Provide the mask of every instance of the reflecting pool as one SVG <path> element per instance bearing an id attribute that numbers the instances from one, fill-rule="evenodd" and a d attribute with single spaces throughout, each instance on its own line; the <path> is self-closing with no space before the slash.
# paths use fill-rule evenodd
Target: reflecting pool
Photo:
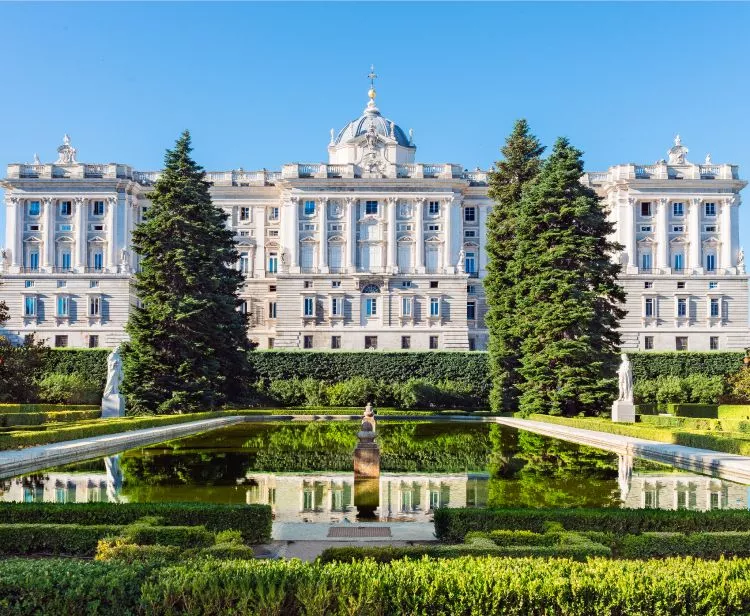
<path id="1" fill-rule="evenodd" d="M 355 422 L 247 423 L 118 454 L 0 481 L 0 501 L 105 502 L 194 501 L 229 503 L 264 503 L 272 506 L 277 521 L 329 522 L 355 518 L 406 521 L 429 521 L 435 508 L 477 506 L 684 508 L 689 509 L 748 508 L 748 487 L 708 477 L 673 471 L 670 467 L 617 455 L 493 424 L 460 422 L 391 421 L 379 420 L 377 440 L 381 451 L 381 476 L 377 479 L 354 481 L 352 457 L 359 425 Z"/>

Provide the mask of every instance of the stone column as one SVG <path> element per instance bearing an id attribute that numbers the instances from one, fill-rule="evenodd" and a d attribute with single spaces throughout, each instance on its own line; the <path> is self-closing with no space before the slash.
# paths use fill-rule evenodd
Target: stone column
<path id="1" fill-rule="evenodd" d="M 112 196 L 107 198 L 106 207 L 106 239 L 107 243 L 106 254 L 105 270 L 111 272 L 117 272 L 117 261 L 116 250 L 117 246 L 116 223 L 116 211 L 118 200 L 118 196 Z"/>
<path id="2" fill-rule="evenodd" d="M 418 273 L 425 273 L 424 247 L 424 220 L 423 222 L 424 211 L 423 213 L 425 199 L 421 197 L 416 199 L 415 208 L 415 233 L 414 233 L 416 245 L 415 256 L 415 271 Z"/>
<path id="3" fill-rule="evenodd" d="M 638 260 L 636 240 L 635 215 L 634 209 L 637 203 L 637 199 L 630 196 L 627 200 L 627 205 L 621 211 L 623 215 L 622 224 L 621 240 L 624 246 L 627 257 L 627 266 L 626 273 L 634 273 L 639 266 Z"/>
<path id="4" fill-rule="evenodd" d="M 702 203 L 702 199 L 698 198 L 689 199 L 688 227 L 689 249 L 689 267 L 694 272 L 702 273 L 700 214 L 700 210 Z"/>
<path id="5" fill-rule="evenodd" d="M 320 198 L 318 205 L 318 211 L 319 231 L 318 235 L 319 239 L 319 243 L 318 250 L 319 250 L 318 267 L 320 273 L 329 273 L 328 260 L 327 222 L 327 214 L 328 198 Z"/>
<path id="6" fill-rule="evenodd" d="M 12 272 L 18 272 L 20 267 L 23 266 L 23 250 L 24 200 L 19 197 L 9 196 L 6 199 L 6 234 L 7 248 L 9 248 L 11 253 L 10 260 L 10 267 Z"/>
<path id="7" fill-rule="evenodd" d="M 75 271 L 79 272 L 83 272 L 86 265 L 87 226 L 86 219 L 86 211 L 87 203 L 85 199 L 79 197 L 75 199 L 75 252 L 73 264 Z"/>
<path id="8" fill-rule="evenodd" d="M 443 207 L 444 227 L 443 232 L 444 240 L 443 263 L 443 269 L 445 273 L 449 274 L 453 273 L 453 266 L 454 262 L 453 251 L 452 224 L 453 196 L 443 201 Z"/>
<path id="9" fill-rule="evenodd" d="M 388 197 L 387 202 L 387 257 L 386 261 L 388 273 L 396 273 L 398 269 L 397 256 L 396 210 L 398 201 L 396 197 Z"/>
<path id="10" fill-rule="evenodd" d="M 487 207 L 480 204 L 477 206 L 479 217 L 479 236 L 480 240 L 479 261 L 479 274 L 480 278 L 484 278 L 486 274 L 487 262 L 487 253 L 486 246 L 487 230 L 486 226 L 487 220 Z"/>
<path id="11" fill-rule="evenodd" d="M 670 267 L 669 256 L 669 249 L 667 224 L 667 209 L 669 201 L 665 198 L 660 198 L 657 203 L 656 239 L 657 243 L 656 268 L 663 270 Z"/>
<path id="12" fill-rule="evenodd" d="M 255 218 L 255 243 L 256 247 L 253 267 L 254 271 L 253 278 L 264 278 L 266 273 L 265 252 L 265 224 L 267 213 L 265 207 L 261 207 L 259 215 L 258 213 Z"/>
<path id="13" fill-rule="evenodd" d="M 288 208 L 288 213 L 289 222 L 287 227 L 288 231 L 288 237 L 286 246 L 289 251 L 289 271 L 293 273 L 299 273 L 299 197 L 292 196 Z"/>
<path id="14" fill-rule="evenodd" d="M 347 198 L 346 202 L 348 221 L 346 255 L 346 267 L 348 272 L 352 273 L 356 272 L 357 262 L 357 241 L 356 237 L 357 227 L 357 200 L 354 198 Z"/>
<path id="15" fill-rule="evenodd" d="M 719 269 L 723 272 L 734 266 L 732 246 L 732 225 L 731 220 L 732 198 L 722 200 L 719 205 L 721 209 L 720 214 L 719 228 L 721 245 L 719 261 L 717 269 Z"/>
<path id="16" fill-rule="evenodd" d="M 54 214 L 55 201 L 50 197 L 46 197 L 42 199 L 43 211 L 43 248 L 41 256 L 41 268 L 45 271 L 50 271 L 54 266 L 54 240 L 55 212 Z"/>

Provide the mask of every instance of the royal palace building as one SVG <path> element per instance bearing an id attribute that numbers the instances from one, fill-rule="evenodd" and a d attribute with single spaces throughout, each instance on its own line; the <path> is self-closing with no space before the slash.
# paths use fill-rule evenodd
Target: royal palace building
<path id="1" fill-rule="evenodd" d="M 236 267 L 245 275 L 242 309 L 249 313 L 249 336 L 263 348 L 319 349 L 454 350 L 486 349 L 486 304 L 482 284 L 487 269 L 486 222 L 492 203 L 487 194 L 487 172 L 466 170 L 458 164 L 417 164 L 414 136 L 380 114 L 372 87 L 364 113 L 329 138 L 327 163 L 285 164 L 281 170 L 207 172 L 214 203 L 226 211 L 241 254 Z M 5 180 L 6 240 L 2 256 L 0 298 L 6 301 L 12 315 L 3 332 L 17 340 L 32 332 L 53 346 L 113 346 L 125 338 L 124 325 L 136 300 L 131 283 L 140 261 L 131 248 L 131 232 L 149 210 L 148 192 L 160 173 L 138 171 L 125 164 L 84 164 L 66 135 L 55 163 L 9 164 Z M 616 240 L 624 246 L 622 282 L 627 291 L 627 316 L 622 324 L 623 346 L 632 349 L 741 349 L 748 345 L 748 286 L 738 232 L 739 191 L 745 186 L 733 164 L 691 164 L 679 139 L 666 160 L 649 166 L 617 165 L 602 173 L 588 173 L 582 179 L 599 193 L 616 226 Z"/>

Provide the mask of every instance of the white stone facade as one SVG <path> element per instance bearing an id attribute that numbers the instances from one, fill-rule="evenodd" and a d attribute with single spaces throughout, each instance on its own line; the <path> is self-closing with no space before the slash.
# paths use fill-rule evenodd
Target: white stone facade
<path id="1" fill-rule="evenodd" d="M 379 113 L 373 89 L 363 114 L 330 138 L 328 163 L 286 164 L 282 170 L 207 172 L 213 202 L 227 212 L 242 255 L 237 265 L 247 278 L 241 294 L 250 317 L 250 336 L 262 348 L 365 350 L 466 350 L 487 348 L 486 301 L 481 282 L 486 272 L 486 222 L 492 203 L 487 194 L 487 172 L 464 170 L 459 164 L 416 164 L 412 130 L 407 133 Z M 7 221 L 0 298 L 7 300 L 12 317 L 5 330 L 18 340 L 30 332 L 56 346 L 113 346 L 122 340 L 130 306 L 135 302 L 130 283 L 139 261 L 130 244 L 131 232 L 150 206 L 146 195 L 159 172 L 141 172 L 121 164 L 81 164 L 67 136 L 54 164 L 10 164 L 5 181 Z M 625 349 L 673 350 L 678 338 L 691 350 L 743 348 L 750 344 L 748 333 L 748 287 L 739 247 L 737 212 L 742 182 L 735 166 L 689 164 L 683 159 L 648 167 L 621 165 L 583 178 L 602 195 L 617 229 L 616 239 L 625 246 L 623 283 L 628 293 L 628 314 L 622 328 Z M 641 217 L 644 202 L 653 210 Z"/>

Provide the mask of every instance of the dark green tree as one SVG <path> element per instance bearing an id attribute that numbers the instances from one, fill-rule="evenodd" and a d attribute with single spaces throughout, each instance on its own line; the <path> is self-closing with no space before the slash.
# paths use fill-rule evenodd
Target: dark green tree
<path id="1" fill-rule="evenodd" d="M 212 203 L 203 169 L 192 159 L 190 135 L 186 130 L 166 154 L 164 171 L 148 196 L 151 202 L 146 218 L 133 232 L 133 248 L 141 257 L 141 268 L 135 278 L 135 290 L 141 303 L 132 312 L 126 328 L 131 339 L 125 348 L 123 364 L 125 376 L 123 388 L 127 397 L 129 411 L 136 413 L 175 413 L 211 409 L 223 404 L 242 400 L 248 391 L 249 371 L 246 353 L 252 348 L 247 338 L 246 316 L 239 311 L 238 292 L 244 277 L 232 266 L 239 257 L 231 231 L 226 226 L 227 215 Z"/>
<path id="2" fill-rule="evenodd" d="M 514 274 L 517 278 L 514 316 L 521 341 L 519 410 L 524 414 L 543 413 L 568 415 L 601 413 L 612 399 L 619 341 L 617 326 L 623 315 L 624 292 L 616 280 L 621 267 L 610 258 L 622 247 L 607 238 L 615 228 L 607 219 L 599 197 L 580 181 L 583 171 L 582 153 L 564 139 L 558 139 L 551 155 L 544 163 L 535 181 L 524 190 L 516 223 L 516 249 L 513 261 Z"/>
<path id="3" fill-rule="evenodd" d="M 515 279 L 512 266 L 515 250 L 515 228 L 522 192 L 525 186 L 535 178 L 541 166 L 541 155 L 545 149 L 530 131 L 525 118 L 516 122 L 501 151 L 504 159 L 497 162 L 488 179 L 488 193 L 494 204 L 487 221 L 487 273 L 484 284 L 488 307 L 486 321 L 489 332 L 489 362 L 492 381 L 490 400 L 493 410 L 497 412 L 512 412 L 518 410 L 518 373 L 520 342 L 517 338 L 515 322 Z"/>

